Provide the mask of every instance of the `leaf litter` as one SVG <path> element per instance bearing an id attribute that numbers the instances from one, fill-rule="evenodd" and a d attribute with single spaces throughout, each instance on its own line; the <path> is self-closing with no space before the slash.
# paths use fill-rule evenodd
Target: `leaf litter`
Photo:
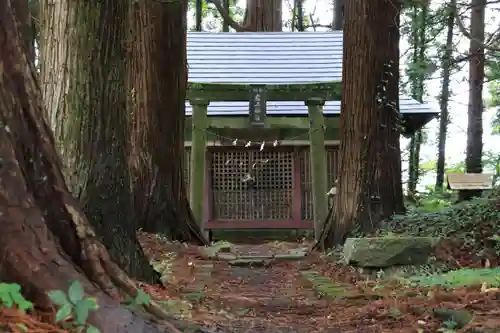
<path id="1" fill-rule="evenodd" d="M 201 303 L 193 307 L 191 321 L 204 325 L 222 327 L 229 332 L 344 332 L 492 332 L 500 327 L 500 293 L 493 282 L 497 273 L 479 273 L 488 276 L 487 285 L 479 279 L 477 284 L 462 286 L 458 283 L 453 289 L 442 286 L 438 277 L 423 278 L 427 285 L 418 286 L 403 282 L 378 279 L 369 280 L 353 268 L 325 260 L 318 255 L 313 254 L 297 261 L 280 261 L 266 267 L 231 267 L 226 260 L 211 259 L 214 267 L 210 280 L 206 285 Z M 307 247 L 308 244 L 273 242 L 259 245 L 231 245 L 231 253 L 237 255 L 270 256 L 289 253 L 295 249 Z M 313 282 L 304 277 L 303 273 L 312 271 L 327 283 L 337 287 L 332 295 L 315 293 Z M 184 247 L 183 254 L 178 257 L 178 268 L 201 257 L 194 247 Z M 461 252 L 462 258 L 456 258 L 468 266 L 475 267 Z M 172 292 L 177 297 L 183 297 L 168 286 L 163 289 L 166 293 Z M 470 270 L 463 273 L 470 281 L 472 274 Z M 439 282 L 435 285 L 429 284 L 432 279 Z M 458 318 L 459 313 L 463 315 L 464 320 Z M 454 283 L 458 280 L 455 272 Z M 161 253 L 161 245 L 157 248 Z M 177 270 L 172 274 L 177 275 Z"/>
<path id="2" fill-rule="evenodd" d="M 473 278 L 474 272 L 470 269 L 460 273 L 454 271 L 448 274 L 453 277 L 447 285 L 443 281 L 443 276 L 429 275 L 411 282 L 368 278 L 352 267 L 329 261 L 316 254 L 309 255 L 300 260 L 286 260 L 276 261 L 265 267 L 233 267 L 225 260 L 203 258 L 202 247 L 168 242 L 155 235 L 140 233 L 139 237 L 146 254 L 158 267 L 164 279 L 161 286 L 138 283 L 139 287 L 162 305 L 165 310 L 187 321 L 209 327 L 218 328 L 222 332 L 310 333 L 315 332 L 335 333 L 340 332 L 378 333 L 387 332 L 446 332 L 491 333 L 500 331 L 500 272 L 494 266 L 491 271 L 481 271 L 477 280 Z M 66 332 L 55 326 L 45 323 L 47 314 L 40 314 L 35 317 L 18 313 L 13 309 L 0 310 L 0 321 L 14 332 L 23 322 L 33 332 Z M 307 248 L 309 244 L 274 242 L 258 245 L 231 245 L 231 253 L 237 256 L 253 255 L 258 256 L 272 256 L 289 253 L 299 249 Z M 469 258 L 471 254 L 454 249 L 456 268 L 478 267 L 477 260 Z M 201 286 L 200 301 L 193 303 L 186 298 L 186 291 L 193 286 Z M 200 284 L 201 277 L 197 275 L 199 266 L 213 264 L 210 275 Z M 451 251 L 449 247 L 438 249 L 438 256 Z M 488 265 L 497 266 L 493 258 Z M 316 292 L 323 286 L 323 293 Z M 460 283 L 464 278 L 468 283 Z M 326 283 L 334 287 L 326 288 Z"/>

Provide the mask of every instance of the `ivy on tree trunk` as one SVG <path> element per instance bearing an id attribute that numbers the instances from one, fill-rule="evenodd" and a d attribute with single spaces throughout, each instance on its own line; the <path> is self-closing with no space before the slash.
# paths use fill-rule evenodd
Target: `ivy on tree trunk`
<path id="1" fill-rule="evenodd" d="M 401 159 L 399 143 L 400 129 L 399 98 L 398 84 L 399 78 L 399 9 L 396 3 L 384 0 L 352 0 L 345 3 L 342 97 L 340 123 L 340 139 L 341 137 L 339 168 L 340 173 L 335 205 L 334 217 L 325 226 L 323 235 L 317 245 L 326 248 L 343 242 L 346 236 L 356 228 L 364 232 L 373 231 L 383 219 L 404 211 L 401 178 Z"/>
<path id="2" fill-rule="evenodd" d="M 436 170 L 436 190 L 442 192 L 445 176 L 446 144 L 449 119 L 448 105 L 450 93 L 450 81 L 453 51 L 454 28 L 455 22 L 456 0 L 452 0 L 448 6 L 447 31 L 446 43 L 441 61 L 442 73 L 442 84 L 440 98 L 440 114 L 438 140 L 438 152 Z"/>
<path id="3" fill-rule="evenodd" d="M 411 20 L 411 29 L 410 42 L 412 45 L 413 52 L 408 73 L 411 87 L 411 96 L 421 104 L 423 101 L 425 86 L 425 76 L 428 68 L 426 56 L 427 44 L 427 39 L 426 34 L 427 26 L 428 8 L 429 4 L 414 6 L 412 11 Z M 410 140 L 409 151 L 408 176 L 408 184 L 407 189 L 409 198 L 414 199 L 420 176 L 420 152 L 423 141 L 424 134 L 422 129 L 418 129 L 412 136 Z"/>

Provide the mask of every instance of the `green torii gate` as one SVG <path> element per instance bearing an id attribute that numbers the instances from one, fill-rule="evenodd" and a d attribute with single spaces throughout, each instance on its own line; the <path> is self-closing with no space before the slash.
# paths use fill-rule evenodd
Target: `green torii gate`
<path id="1" fill-rule="evenodd" d="M 331 82 L 329 83 L 295 84 L 257 85 L 203 83 L 189 83 L 186 99 L 192 104 L 191 128 L 192 132 L 191 149 L 191 159 L 189 197 L 192 210 L 203 231 L 204 213 L 205 178 L 207 137 L 206 131 L 209 127 L 216 128 L 230 127 L 235 128 L 248 128 L 254 126 L 269 128 L 296 128 L 309 130 L 310 159 L 313 195 L 313 213 L 315 238 L 319 236 L 328 210 L 328 191 L 325 146 L 325 127 L 339 128 L 338 118 L 323 118 L 323 106 L 326 101 L 340 100 L 340 90 L 341 82 Z M 249 101 L 249 118 L 235 117 L 231 119 L 219 117 L 208 117 L 207 112 L 208 105 L 212 101 Z M 265 117 L 266 101 L 304 101 L 308 108 L 308 117 Z"/>

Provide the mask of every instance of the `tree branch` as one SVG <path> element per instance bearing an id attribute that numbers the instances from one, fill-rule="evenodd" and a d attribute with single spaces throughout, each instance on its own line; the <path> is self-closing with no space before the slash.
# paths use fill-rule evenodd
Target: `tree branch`
<path id="1" fill-rule="evenodd" d="M 213 4 L 216 8 L 219 13 L 222 17 L 225 23 L 226 23 L 237 32 L 247 32 L 252 31 L 252 30 L 237 22 L 233 19 L 225 8 L 220 0 L 206 0 L 207 4 Z"/>
<path id="2" fill-rule="evenodd" d="M 473 37 L 470 32 L 466 29 L 461 17 L 460 16 L 458 12 L 459 11 L 455 11 L 455 16 L 456 22 L 460 32 L 467 38 L 476 42 L 483 48 L 490 51 L 496 52 L 500 52 L 500 49 L 492 46 L 489 43 L 499 38 L 498 37 L 497 35 L 495 38 L 495 33 L 488 38 L 488 43 L 485 43 Z"/>

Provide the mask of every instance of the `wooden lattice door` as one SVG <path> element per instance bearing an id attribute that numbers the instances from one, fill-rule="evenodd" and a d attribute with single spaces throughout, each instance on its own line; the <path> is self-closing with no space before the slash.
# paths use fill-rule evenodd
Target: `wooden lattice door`
<path id="1" fill-rule="evenodd" d="M 293 151 L 273 149 L 261 151 L 250 149 L 225 148 L 211 151 L 211 164 L 212 220 L 288 220 L 292 218 L 293 159 Z"/>

